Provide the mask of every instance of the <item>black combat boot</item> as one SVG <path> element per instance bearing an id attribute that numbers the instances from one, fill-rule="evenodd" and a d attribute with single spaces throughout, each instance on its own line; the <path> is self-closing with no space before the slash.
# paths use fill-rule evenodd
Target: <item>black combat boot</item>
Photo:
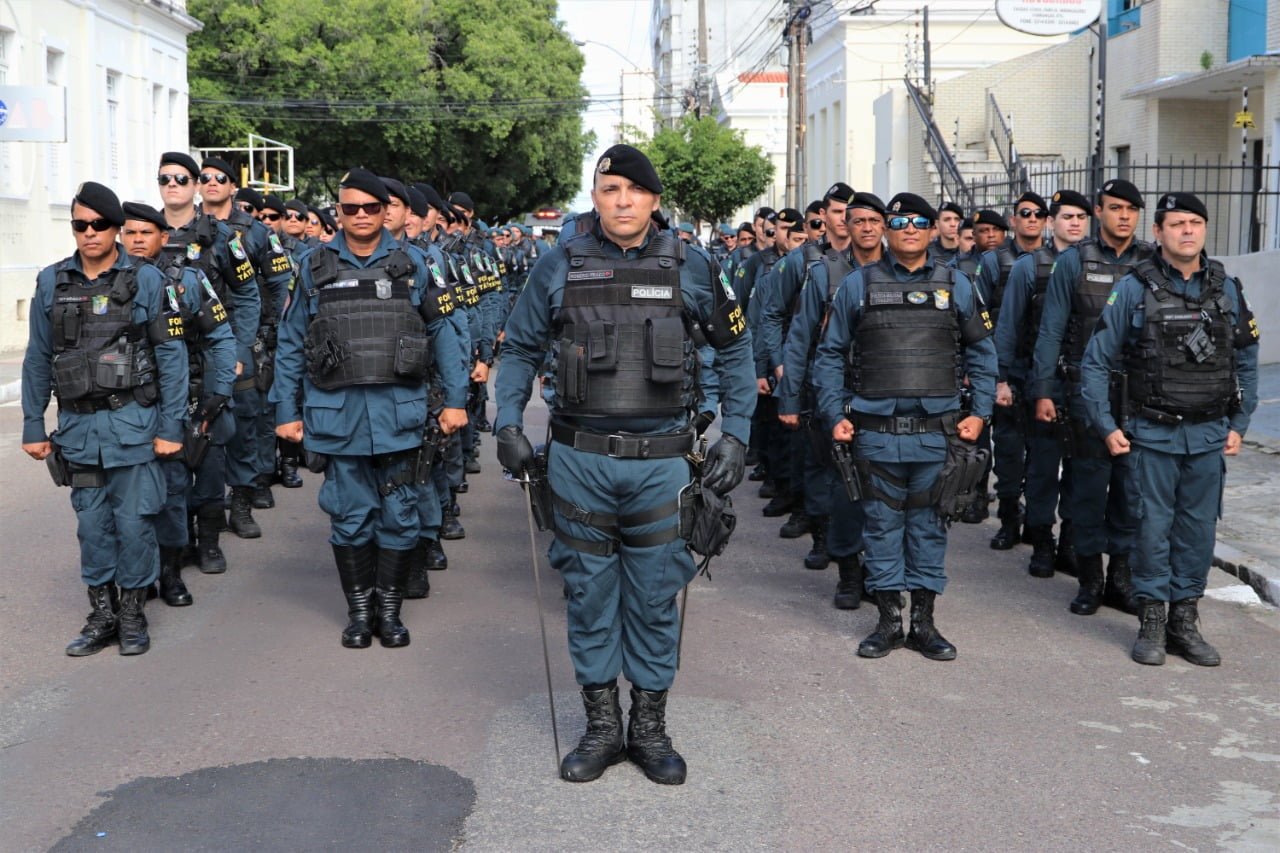
<path id="1" fill-rule="evenodd" d="M 1165 603 L 1148 599 L 1137 599 L 1137 605 L 1140 622 L 1140 630 L 1131 652 L 1132 659 L 1140 664 L 1157 666 L 1165 664 L 1166 654 L 1166 618 Z M 1194 621 L 1191 628 L 1194 632 Z"/>
<path id="2" fill-rule="evenodd" d="M 746 464 L 754 466 L 747 478 L 750 482 L 761 482 L 767 480 L 767 472 L 763 465 L 753 461 L 751 455 L 755 451 L 749 451 Z"/>
<path id="3" fill-rule="evenodd" d="M 630 691 L 631 701 L 627 733 L 626 755 L 641 768 L 647 778 L 659 784 L 677 785 L 685 783 L 687 770 L 685 761 L 674 749 L 665 727 L 665 711 L 668 691 L 647 691 L 638 689 L 633 686 Z"/>
<path id="4" fill-rule="evenodd" d="M 447 556 L 438 539 L 431 538 L 423 539 L 427 544 L 427 557 L 426 566 L 428 570 L 439 571 L 448 569 L 448 561 Z"/>
<path id="5" fill-rule="evenodd" d="M 465 538 L 465 529 L 458 519 L 457 515 L 453 512 L 451 506 L 446 506 L 443 510 L 442 521 L 439 533 L 440 539 L 447 540 L 457 540 Z"/>
<path id="6" fill-rule="evenodd" d="M 982 490 L 962 512 L 960 520 L 967 524 L 980 524 L 990 516 L 989 499 L 986 491 Z"/>
<path id="7" fill-rule="evenodd" d="M 576 747 L 562 758 L 560 768 L 561 779 L 572 782 L 588 782 L 599 778 L 607 768 L 626 759 L 627 754 L 624 742 L 617 682 L 595 689 L 584 688 L 581 692 L 587 719 L 586 731 Z"/>
<path id="8" fill-rule="evenodd" d="M 224 511 L 219 503 L 203 504 L 197 511 L 197 546 L 198 568 L 202 573 L 211 574 L 224 573 L 227 568 L 227 562 L 219 543 L 220 532 L 225 523 Z"/>
<path id="9" fill-rule="evenodd" d="M 910 630 L 905 641 L 905 647 L 918 651 L 926 658 L 938 661 L 953 661 L 957 655 L 956 647 L 945 639 L 935 627 L 933 616 L 936 593 L 929 590 L 918 589 L 911 591 Z"/>
<path id="10" fill-rule="evenodd" d="M 1030 576 L 1040 578 L 1051 578 L 1054 574 L 1054 564 L 1055 546 L 1052 526 L 1026 526 L 1024 533 L 1024 539 L 1034 547 L 1028 566 L 1028 572 Z"/>
<path id="11" fill-rule="evenodd" d="M 181 577 L 181 546 L 159 546 L 160 558 L 159 589 L 160 597 L 167 605 L 175 607 L 188 606 L 193 603 L 193 599 Z"/>
<path id="12" fill-rule="evenodd" d="M 1070 612 L 1080 615 L 1093 615 L 1101 605 L 1104 582 L 1101 554 L 1078 557 L 1078 576 L 1079 590 L 1077 596 L 1069 605 Z"/>
<path id="13" fill-rule="evenodd" d="M 1070 520 L 1063 520 L 1060 524 L 1057 549 L 1055 557 L 1055 571 L 1074 577 L 1078 576 L 1078 560 L 1074 544 L 1073 528 Z"/>
<path id="14" fill-rule="evenodd" d="M 1169 652 L 1180 655 L 1188 661 L 1196 665 L 1209 667 L 1221 665 L 1221 657 L 1215 648 L 1204 640 L 1197 628 L 1199 598 L 1189 598 L 1171 604 L 1166 628 L 1166 645 Z"/>
<path id="15" fill-rule="evenodd" d="M 271 490 L 271 475 L 261 475 L 256 478 L 251 491 L 251 506 L 256 509 L 269 509 L 275 506 L 274 497 Z"/>
<path id="16" fill-rule="evenodd" d="M 399 618 L 413 550 L 395 550 L 378 548 L 376 585 L 378 614 L 375 631 L 384 647 L 392 648 L 407 646 L 410 642 L 409 632 Z"/>
<path id="17" fill-rule="evenodd" d="M 905 644 L 901 615 L 901 599 L 898 591 L 878 590 L 872 593 L 879 612 L 879 620 L 874 631 L 861 642 L 856 652 L 860 657 L 876 658 L 884 657 L 893 650 L 901 647 Z"/>
<path id="18" fill-rule="evenodd" d="M 150 640 L 147 629 L 147 621 L 144 614 L 147 587 L 119 590 L 120 605 L 117 622 L 120 655 L 136 655 L 146 653 L 150 647 Z"/>
<path id="19" fill-rule="evenodd" d="M 332 547 L 343 591 L 349 607 L 349 623 L 342 633 L 341 644 L 348 648 L 369 648 L 372 640 L 372 624 L 374 620 L 374 589 L 378 548 L 373 543 L 360 546 L 332 545 Z"/>
<path id="20" fill-rule="evenodd" d="M 794 539 L 799 538 L 812 530 L 812 518 L 801 510 L 797 509 L 792 511 L 788 521 L 783 524 L 779 531 L 779 537 L 785 539 Z"/>
<path id="21" fill-rule="evenodd" d="M 421 599 L 429 596 L 430 586 L 427 574 L 428 570 L 428 561 L 430 554 L 429 544 L 430 540 L 420 538 L 413 550 L 407 578 L 405 584 L 404 599 Z"/>
<path id="22" fill-rule="evenodd" d="M 803 562 L 805 569 L 816 570 L 825 570 L 829 564 L 831 559 L 827 551 L 827 537 L 829 526 L 829 516 L 814 516 L 812 520 L 811 529 L 812 545 L 811 549 L 805 557 Z"/>
<path id="23" fill-rule="evenodd" d="M 468 454 L 465 459 L 464 468 L 465 473 L 469 475 L 481 473 L 481 464 L 478 458 L 478 455 L 474 453 Z"/>
<path id="24" fill-rule="evenodd" d="M 278 439 L 277 444 L 280 452 L 278 470 L 280 484 L 287 489 L 301 488 L 303 484 L 299 471 L 299 461 L 301 457 L 302 450 L 299 444 L 283 439 Z"/>
<path id="25" fill-rule="evenodd" d="M 198 566 L 200 562 L 199 556 L 198 541 L 197 516 L 194 510 L 188 509 L 187 516 L 188 543 L 181 549 L 181 566 Z"/>
<path id="26" fill-rule="evenodd" d="M 775 498 L 778 493 L 778 487 L 776 481 L 766 476 L 757 492 L 757 496 L 763 499 L 769 500 Z"/>
<path id="27" fill-rule="evenodd" d="M 794 505 L 789 480 L 779 479 L 774 481 L 776 490 L 774 496 L 762 510 L 763 517 L 779 517 L 788 514 Z"/>
<path id="28" fill-rule="evenodd" d="M 990 547 L 995 550 L 1009 550 L 1016 546 L 1021 540 L 1021 529 L 1023 517 L 1018 499 L 1000 499 L 997 515 L 1001 522 L 1000 528 L 990 541 Z"/>
<path id="29" fill-rule="evenodd" d="M 855 610 L 860 607 L 864 586 L 864 577 L 865 573 L 861 552 L 855 555 L 837 558 L 839 577 L 833 600 L 835 608 L 843 610 Z"/>
<path id="30" fill-rule="evenodd" d="M 1103 601 L 1107 606 L 1135 616 L 1137 611 L 1135 601 L 1128 555 L 1120 555 L 1110 555 L 1108 559 L 1107 574 L 1104 589 Z"/>
<path id="31" fill-rule="evenodd" d="M 253 486 L 237 486 L 232 488 L 229 520 L 228 524 L 230 531 L 240 538 L 245 539 L 261 538 L 262 531 L 252 515 Z"/>
<path id="32" fill-rule="evenodd" d="M 97 653 L 107 646 L 117 635 L 117 618 L 113 601 L 114 584 L 109 583 L 96 586 L 89 586 L 87 591 L 91 607 L 91 611 L 79 635 L 64 649 L 68 656 L 87 656 Z"/>

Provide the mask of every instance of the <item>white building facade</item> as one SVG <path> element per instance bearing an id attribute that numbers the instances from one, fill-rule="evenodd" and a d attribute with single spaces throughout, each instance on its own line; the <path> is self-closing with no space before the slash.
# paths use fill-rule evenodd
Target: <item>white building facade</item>
<path id="1" fill-rule="evenodd" d="M 0 350 L 26 346 L 28 309 L 37 270 L 71 253 L 74 248 L 69 222 L 71 197 L 81 181 L 94 180 L 112 187 L 122 199 L 157 202 L 156 165 L 161 151 L 188 149 L 187 36 L 201 25 L 187 14 L 185 0 L 41 0 L 0 0 L 0 85 L 66 87 L 66 142 L 0 142 Z"/>

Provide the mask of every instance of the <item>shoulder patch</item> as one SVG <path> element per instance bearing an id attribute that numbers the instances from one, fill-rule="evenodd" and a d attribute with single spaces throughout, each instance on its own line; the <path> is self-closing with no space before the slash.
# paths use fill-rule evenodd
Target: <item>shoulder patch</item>
<path id="1" fill-rule="evenodd" d="M 1118 295 L 1118 291 L 1113 289 L 1109 295 L 1106 304 L 1108 305 L 1112 305 L 1116 302 Z"/>
<path id="2" fill-rule="evenodd" d="M 227 242 L 230 250 L 236 259 L 241 260 L 246 260 L 246 254 L 238 234 Z"/>

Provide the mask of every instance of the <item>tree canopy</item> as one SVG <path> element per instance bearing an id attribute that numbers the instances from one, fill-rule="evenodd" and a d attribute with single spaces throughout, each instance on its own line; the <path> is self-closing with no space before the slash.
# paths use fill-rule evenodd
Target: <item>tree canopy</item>
<path id="1" fill-rule="evenodd" d="M 663 128 L 647 142 L 639 145 L 653 162 L 664 185 L 663 197 L 685 214 L 701 221 L 719 222 L 766 191 L 774 171 L 773 164 L 759 147 L 746 145 L 741 132 L 724 127 L 711 117 L 697 118 L 690 114 L 683 117 L 675 127 Z"/>
<path id="2" fill-rule="evenodd" d="M 556 18 L 557 0 L 207 0 L 189 0 L 188 11 L 205 24 L 188 42 L 191 138 L 197 147 L 242 146 L 250 131 L 296 146 L 295 171 L 303 191 L 335 193 L 337 179 L 349 166 L 362 165 L 380 174 L 431 182 L 444 193 L 463 189 L 473 195 L 482 216 L 500 218 L 571 198 L 580 186 L 582 160 L 594 141 L 581 127 L 586 92 L 580 81 L 584 58 Z"/>

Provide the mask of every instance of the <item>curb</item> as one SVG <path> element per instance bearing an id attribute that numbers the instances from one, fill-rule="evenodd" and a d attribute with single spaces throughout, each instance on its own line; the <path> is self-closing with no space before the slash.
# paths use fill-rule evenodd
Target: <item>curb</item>
<path id="1" fill-rule="evenodd" d="M 0 404 L 7 403 L 20 398 L 21 394 L 21 379 L 0 385 Z"/>
<path id="2" fill-rule="evenodd" d="M 1253 588 L 1263 600 L 1274 606 L 1280 606 L 1280 569 L 1261 561 L 1222 542 L 1218 542 L 1215 546 L 1212 565 L 1236 577 Z"/>

